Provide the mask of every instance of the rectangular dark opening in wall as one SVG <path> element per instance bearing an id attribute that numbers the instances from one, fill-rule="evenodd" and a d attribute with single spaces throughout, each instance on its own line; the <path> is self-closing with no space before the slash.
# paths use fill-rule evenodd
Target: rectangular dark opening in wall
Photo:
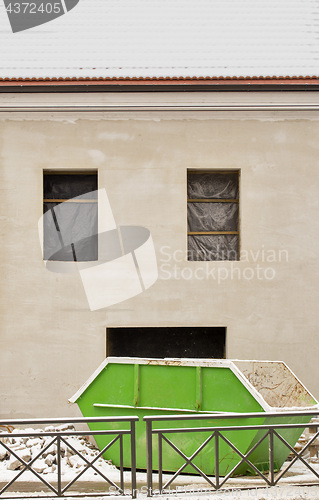
<path id="1" fill-rule="evenodd" d="M 240 239 L 239 216 L 239 182 L 240 172 L 231 170 L 224 171 L 216 170 L 187 170 L 187 208 L 188 230 L 188 261 L 227 261 L 239 260 L 239 245 Z"/>
<path id="2" fill-rule="evenodd" d="M 43 172 L 43 252 L 44 260 L 63 261 L 94 261 L 98 259 L 98 183 L 96 170 L 84 171 L 54 171 L 48 170 Z"/>
<path id="3" fill-rule="evenodd" d="M 226 327 L 125 327 L 123 328 L 107 328 L 106 336 L 106 356 L 130 357 L 175 358 L 225 358 L 226 332 Z"/>

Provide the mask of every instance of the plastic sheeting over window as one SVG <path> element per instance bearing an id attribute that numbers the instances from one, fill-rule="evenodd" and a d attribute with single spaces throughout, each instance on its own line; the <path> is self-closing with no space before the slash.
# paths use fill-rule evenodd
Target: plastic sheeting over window
<path id="1" fill-rule="evenodd" d="M 188 203 L 188 226 L 190 231 L 200 232 L 201 231 L 238 231 L 238 204 L 232 203 L 209 203 Z"/>
<path id="2" fill-rule="evenodd" d="M 226 260 L 239 260 L 239 173 L 231 171 L 225 172 L 188 172 L 187 190 L 188 194 L 188 260 L 215 260 L 219 261 Z"/>
<path id="3" fill-rule="evenodd" d="M 202 173 L 188 172 L 188 181 L 187 190 L 189 199 L 238 199 L 239 197 L 238 172 L 231 172 L 227 173 L 213 172 Z"/>
<path id="4" fill-rule="evenodd" d="M 43 244 L 44 260 L 65 261 L 93 261 L 98 259 L 98 216 L 97 189 L 97 173 L 87 174 L 44 173 L 44 200 L 43 211 L 46 215 L 43 219 Z"/>
<path id="5" fill-rule="evenodd" d="M 203 235 L 197 236 L 188 236 L 188 260 L 201 261 L 209 261 L 238 260 L 239 250 L 239 243 L 237 235 Z"/>

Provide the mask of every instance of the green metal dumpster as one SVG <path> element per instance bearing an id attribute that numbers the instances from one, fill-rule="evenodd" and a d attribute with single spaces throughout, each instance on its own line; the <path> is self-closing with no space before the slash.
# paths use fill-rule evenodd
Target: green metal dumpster
<path id="1" fill-rule="evenodd" d="M 141 419 L 147 415 L 175 415 L 228 412 L 241 413 L 260 413 L 260 417 L 234 418 L 213 420 L 188 421 L 181 425 L 181 422 L 170 422 L 170 427 L 222 426 L 255 425 L 278 423 L 309 423 L 310 417 L 280 417 L 280 411 L 296 409 L 315 409 L 318 403 L 291 371 L 284 362 L 198 359 L 153 359 L 108 357 L 91 377 L 69 401 L 77 404 L 85 417 L 136 415 L 140 417 L 136 430 L 137 448 L 137 469 L 146 469 L 146 441 L 145 424 Z M 186 456 L 191 456 L 210 434 L 206 432 L 170 434 L 170 438 Z M 241 431 L 226 431 L 225 435 L 242 453 L 246 453 L 262 436 L 262 430 L 243 430 Z M 225 476 L 241 459 L 226 442 L 221 441 L 219 452 L 220 456 L 219 473 Z M 205 474 L 214 475 L 214 439 L 197 456 L 194 462 Z M 163 469 L 167 471 L 177 471 L 184 463 L 184 459 L 164 442 L 163 449 Z M 259 470 L 268 470 L 268 442 L 266 440 L 248 457 Z M 289 454 L 289 450 L 277 439 L 275 446 L 275 467 L 279 469 Z M 282 431 L 282 436 L 294 447 L 303 429 L 290 429 Z M 106 458 L 112 460 L 115 465 L 120 465 L 119 449 L 112 446 L 107 452 Z M 111 439 L 105 436 L 96 436 L 96 441 L 101 450 Z M 153 449 L 153 467 L 155 471 L 158 467 L 157 442 Z M 124 467 L 130 467 L 129 446 L 125 446 Z M 245 474 L 249 469 L 248 464 L 243 464 L 236 470 L 236 474 Z M 278 417 L 265 417 L 262 413 L 278 411 Z M 104 424 L 92 424 L 91 430 L 102 429 Z M 167 422 L 157 422 L 157 427 L 167 427 Z M 116 430 L 120 424 L 112 423 L 109 428 Z M 184 472 L 195 473 L 192 467 L 188 466 Z"/>

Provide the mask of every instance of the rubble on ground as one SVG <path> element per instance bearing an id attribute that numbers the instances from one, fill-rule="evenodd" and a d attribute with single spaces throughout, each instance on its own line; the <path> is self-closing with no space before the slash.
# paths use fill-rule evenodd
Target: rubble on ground
<path id="1" fill-rule="evenodd" d="M 10 433 L 10 437 L 1 437 L 1 434 L 8 433 L 7 429 L 0 429 L 0 468 L 3 470 L 18 471 L 25 467 L 19 458 L 27 463 L 39 456 L 31 465 L 33 470 L 40 474 L 48 474 L 56 471 L 57 467 L 57 447 L 56 443 L 50 444 L 54 438 L 53 436 L 40 435 L 47 432 L 75 431 L 74 425 L 67 424 L 56 426 L 48 426 L 43 429 L 36 429 L 30 428 L 20 429 L 14 428 Z M 62 474 L 70 471 L 79 472 L 86 467 L 86 461 L 74 451 L 75 450 L 80 453 L 84 458 L 90 462 L 99 454 L 99 450 L 89 441 L 87 436 L 62 436 L 68 445 L 61 441 L 60 449 L 61 463 L 61 470 Z M 114 470 L 115 468 L 110 462 L 100 457 L 94 463 L 95 468 L 101 467 Z M 18 435 L 23 433 L 35 433 L 40 434 L 35 437 L 23 437 Z M 10 448 L 9 452 L 1 443 L 6 445 Z"/>
<path id="2" fill-rule="evenodd" d="M 302 450 L 313 437 L 314 435 L 319 429 L 319 418 L 315 417 L 311 419 L 311 423 L 317 423 L 318 427 L 306 428 L 300 437 L 294 448 L 296 452 L 300 453 Z M 319 449 L 319 437 L 313 441 L 307 449 L 302 455 L 303 458 L 308 460 L 313 463 L 319 463 L 319 459 L 318 455 Z M 292 452 L 290 455 L 291 459 L 295 456 Z"/>

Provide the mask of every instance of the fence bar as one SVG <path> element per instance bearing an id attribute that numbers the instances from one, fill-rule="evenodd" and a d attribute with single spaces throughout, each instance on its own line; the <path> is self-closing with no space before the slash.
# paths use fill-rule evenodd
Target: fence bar
<path id="1" fill-rule="evenodd" d="M 57 476 L 58 484 L 58 496 L 62 496 L 61 479 L 61 475 L 62 471 L 61 470 L 61 445 L 60 436 L 57 436 L 57 472 L 58 478 Z"/>
<path id="2" fill-rule="evenodd" d="M 120 447 L 120 488 L 123 493 L 124 490 L 124 478 L 123 459 L 123 435 L 121 434 L 119 439 Z"/>
<path id="3" fill-rule="evenodd" d="M 273 486 L 274 486 L 274 438 L 273 429 L 269 429 L 269 477 L 270 485 Z"/>
<path id="4" fill-rule="evenodd" d="M 219 489 L 219 431 L 216 431 L 215 434 L 215 478 L 216 490 Z"/>
<path id="5" fill-rule="evenodd" d="M 152 496 L 152 420 L 147 420 L 146 423 L 146 434 L 147 456 L 147 495 L 148 497 Z"/>
<path id="6" fill-rule="evenodd" d="M 277 417 L 282 415 L 286 417 L 287 416 L 315 416 L 319 415 L 319 408 L 316 410 L 299 411 L 269 412 L 242 413 L 230 412 L 221 412 L 203 413 L 199 413 L 188 415 L 166 415 L 168 416 L 160 415 L 152 415 L 143 417 L 143 420 L 146 421 L 150 420 L 154 421 L 187 420 L 215 420 L 222 419 L 245 418 L 249 417 L 254 418 Z M 318 426 L 318 424 L 313 424 L 313 426 Z"/>
<path id="7" fill-rule="evenodd" d="M 159 486 L 159 490 L 162 494 L 163 485 L 162 466 L 162 434 L 160 433 L 158 433 L 158 468 Z"/>
<path id="8" fill-rule="evenodd" d="M 136 433 L 135 424 L 136 420 L 132 420 L 131 423 L 131 471 L 132 493 L 132 498 L 135 499 L 137 495 L 136 482 Z"/>
<path id="9" fill-rule="evenodd" d="M 277 429 L 287 429 L 311 427 L 319 424 L 311 424 L 302 423 L 298 424 L 279 424 L 259 425 L 257 424 L 253 425 L 249 425 L 225 426 L 223 427 L 216 425 L 209 427 L 183 428 L 178 431 L 181 432 L 186 432 L 184 433 L 193 432 L 213 432 L 217 427 L 219 431 L 231 431 L 236 430 L 240 427 L 241 430 L 264 430 L 268 431 L 270 429 L 276 430 Z M 152 433 L 162 432 L 163 433 L 175 433 L 176 429 L 175 428 L 163 428 L 159 429 L 153 428 Z"/>
<path id="10" fill-rule="evenodd" d="M 66 432 L 68 431 L 46 432 L 40 432 L 36 433 L 34 432 L 30 432 L 25 433 L 25 432 L 18 433 L 18 437 L 55 437 L 58 432 L 61 437 L 74 436 L 83 436 L 83 435 L 87 436 L 92 435 L 90 436 L 101 435 L 113 435 L 116 433 L 126 434 L 130 434 L 130 430 L 120 429 L 115 430 L 117 431 L 111 430 L 106 430 L 86 431 L 88 430 L 82 431 L 72 431 Z M 1 438 L 12 437 L 12 433 L 4 433 L 0 432 Z"/>
<path id="11" fill-rule="evenodd" d="M 40 425 L 47 424 L 76 424 L 80 423 L 117 422 L 129 422 L 133 420 L 138 422 L 139 418 L 136 416 L 122 417 L 92 417 L 84 418 L 86 417 L 66 418 L 61 418 L 41 419 L 43 418 L 35 419 L 16 419 L 12 420 L 4 419 L 0 419 L 0 426 L 21 425 L 25 425 L 36 424 Z"/>

